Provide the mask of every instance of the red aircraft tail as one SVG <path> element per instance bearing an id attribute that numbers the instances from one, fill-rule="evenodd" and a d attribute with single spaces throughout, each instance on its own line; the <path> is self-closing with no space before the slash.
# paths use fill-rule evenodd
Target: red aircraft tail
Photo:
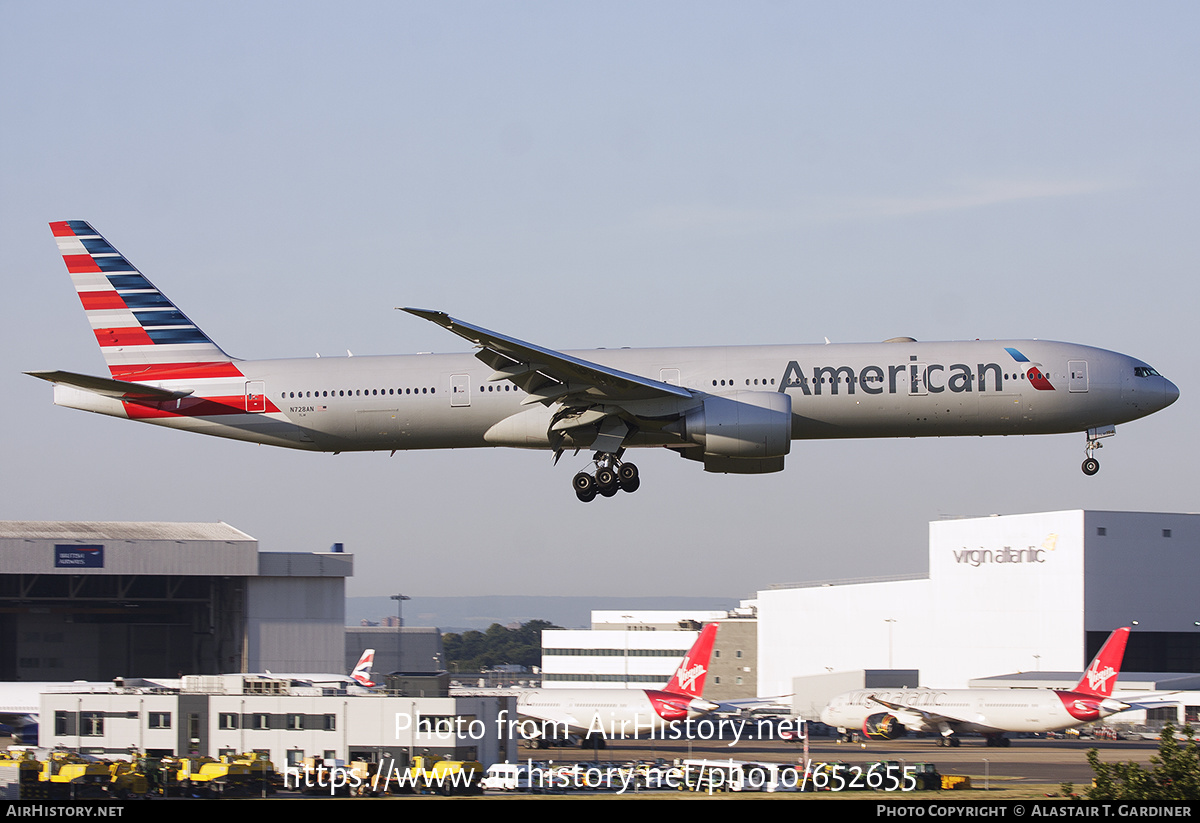
<path id="1" fill-rule="evenodd" d="M 684 657 L 664 691 L 675 694 L 697 698 L 702 696 L 719 622 L 713 622 L 705 625 L 694 644 Z"/>
<path id="2" fill-rule="evenodd" d="M 1091 662 L 1073 692 L 1105 698 L 1111 697 L 1118 677 L 1131 627 L 1122 627 L 1113 632 Z"/>

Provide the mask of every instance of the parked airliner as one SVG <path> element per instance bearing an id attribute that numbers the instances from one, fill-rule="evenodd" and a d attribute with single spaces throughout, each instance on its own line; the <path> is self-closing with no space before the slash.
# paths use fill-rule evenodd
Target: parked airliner
<path id="1" fill-rule="evenodd" d="M 1100 469 L 1093 452 L 1120 424 L 1152 414 L 1177 400 L 1178 389 L 1143 360 L 1083 345 L 1035 340 L 920 343 L 906 336 L 870 344 L 554 351 L 455 319 L 440 311 L 403 309 L 467 339 L 476 353 L 294 359 L 257 361 L 231 358 L 86 221 L 62 221 L 49 224 L 109 369 L 109 378 L 54 370 L 27 373 L 53 383 L 55 404 L 195 432 L 285 447 L 328 452 L 502 446 L 551 450 L 556 460 L 567 450 L 590 450 L 596 469 L 574 475 L 573 488 L 583 502 L 640 487 L 639 468 L 623 458 L 629 448 L 661 447 L 701 464 L 707 472 L 753 474 L 781 471 L 794 439 L 1086 433 L 1084 472 L 1090 476 Z"/>
<path id="2" fill-rule="evenodd" d="M 1004 732 L 1037 732 L 1056 731 L 1098 721 L 1131 708 L 1131 704 L 1112 699 L 1130 630 L 1125 626 L 1113 632 L 1087 668 L 1077 685 L 1070 691 L 1043 689 L 977 689 L 955 690 L 912 689 L 896 690 L 858 690 L 834 697 L 822 712 L 821 721 L 842 731 L 859 730 L 870 738 L 893 739 L 909 732 L 938 732 L 940 746 L 958 746 L 957 733 L 979 733 L 985 735 L 988 746 L 1006 746 L 1010 743 Z"/>
<path id="3" fill-rule="evenodd" d="M 518 696 L 517 712 L 525 718 L 538 721 L 538 728 L 547 730 L 547 737 L 572 733 L 600 738 L 627 737 L 647 737 L 669 728 L 671 724 L 699 718 L 720 708 L 720 704 L 702 698 L 719 622 L 705 624 L 693 645 L 680 662 L 668 684 L 661 690 L 626 689 L 533 689 Z"/>

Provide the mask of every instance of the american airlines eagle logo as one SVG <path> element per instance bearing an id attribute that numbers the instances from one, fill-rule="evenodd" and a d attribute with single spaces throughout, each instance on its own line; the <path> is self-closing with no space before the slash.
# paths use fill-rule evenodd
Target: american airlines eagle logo
<path id="1" fill-rule="evenodd" d="M 1110 666 L 1100 669 L 1099 666 L 1099 661 L 1094 661 L 1086 674 L 1089 687 L 1098 692 L 1107 692 L 1107 681 L 1115 676 L 1116 672 L 1114 668 Z"/>
<path id="2" fill-rule="evenodd" d="M 1054 387 L 1050 382 L 1040 363 L 1033 363 L 1020 351 L 1012 347 L 1004 348 L 1023 368 L 1027 369 L 1026 376 L 1030 383 L 1035 389 L 1043 391 L 1055 391 Z"/>
<path id="3" fill-rule="evenodd" d="M 683 662 L 680 666 L 677 675 L 680 687 L 689 690 L 695 690 L 697 679 L 706 673 L 706 668 L 701 664 L 691 665 L 690 656 L 685 654 Z"/>

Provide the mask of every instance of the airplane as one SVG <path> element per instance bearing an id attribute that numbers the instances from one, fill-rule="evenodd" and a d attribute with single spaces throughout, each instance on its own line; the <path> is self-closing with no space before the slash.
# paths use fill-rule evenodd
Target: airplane
<path id="1" fill-rule="evenodd" d="M 375 653 L 375 648 L 365 649 L 349 675 L 330 673 L 276 673 L 266 670 L 262 673 L 249 673 L 244 676 L 292 680 L 308 683 L 314 686 L 328 686 L 354 694 L 370 693 L 378 684 L 372 681 L 371 676 Z"/>
<path id="2" fill-rule="evenodd" d="M 939 746 L 959 746 L 958 733 L 980 733 L 986 737 L 988 746 L 1008 747 L 1011 743 L 1005 732 L 1040 732 L 1057 731 L 1101 720 L 1136 706 L 1112 698 L 1131 628 L 1123 626 L 1111 634 L 1072 690 L 1034 689 L 976 689 L 954 690 L 910 689 L 886 691 L 865 689 L 848 692 L 834 697 L 821 713 L 821 722 L 838 729 L 845 736 L 850 729 L 859 729 L 867 738 L 894 739 L 910 731 L 939 733 Z"/>
<path id="3" fill-rule="evenodd" d="M 555 736 L 551 731 L 542 736 L 539 730 L 552 730 L 560 737 L 573 733 L 598 742 L 615 737 L 644 737 L 662 732 L 674 723 L 696 719 L 719 709 L 721 704 L 705 700 L 702 696 L 719 622 L 711 622 L 704 626 L 690 650 L 685 654 L 667 685 L 661 690 L 627 689 L 532 689 L 518 695 L 517 712 L 524 718 L 538 722 L 539 734 L 527 736 L 534 740 L 547 740 Z"/>
<path id="4" fill-rule="evenodd" d="M 591 451 L 595 471 L 579 471 L 571 481 L 577 497 L 584 502 L 640 488 L 640 470 L 624 456 L 630 448 L 666 448 L 714 473 L 757 474 L 781 471 L 793 440 L 848 438 L 1086 433 L 1084 473 L 1093 476 L 1100 468 L 1094 454 L 1117 425 L 1160 411 L 1178 399 L 1179 389 L 1142 360 L 1094 347 L 1042 340 L 929 342 L 899 336 L 881 343 L 555 351 L 426 309 L 402 309 L 468 340 L 476 353 L 261 360 L 240 360 L 227 354 L 86 221 L 74 220 L 49 224 L 109 369 L 108 378 L 58 370 L 26 372 L 53 384 L 56 405 L 200 433 L 289 448 L 326 452 L 493 447 L 549 450 L 556 464 L 565 451 Z"/>

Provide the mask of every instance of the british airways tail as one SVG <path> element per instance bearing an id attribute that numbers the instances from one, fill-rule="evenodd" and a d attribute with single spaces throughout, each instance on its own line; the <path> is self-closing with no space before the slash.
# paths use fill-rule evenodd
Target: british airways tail
<path id="1" fill-rule="evenodd" d="M 719 626 L 719 621 L 706 624 L 697 639 L 683 659 L 668 684 L 662 691 L 695 698 L 702 697 L 715 639 Z"/>
<path id="2" fill-rule="evenodd" d="M 1131 627 L 1122 627 L 1113 632 L 1091 662 L 1073 692 L 1106 698 L 1112 696 L 1122 663 Z"/>
<path id="3" fill-rule="evenodd" d="M 366 649 L 351 673 L 351 678 L 360 686 L 367 688 L 372 688 L 379 685 L 371 680 L 371 671 L 375 653 L 375 649 Z"/>
<path id="4" fill-rule="evenodd" d="M 167 380 L 181 378 L 240 376 L 233 359 L 222 350 L 135 267 L 85 221 L 73 220 L 49 223 L 51 229 L 113 379 L 120 381 Z"/>

